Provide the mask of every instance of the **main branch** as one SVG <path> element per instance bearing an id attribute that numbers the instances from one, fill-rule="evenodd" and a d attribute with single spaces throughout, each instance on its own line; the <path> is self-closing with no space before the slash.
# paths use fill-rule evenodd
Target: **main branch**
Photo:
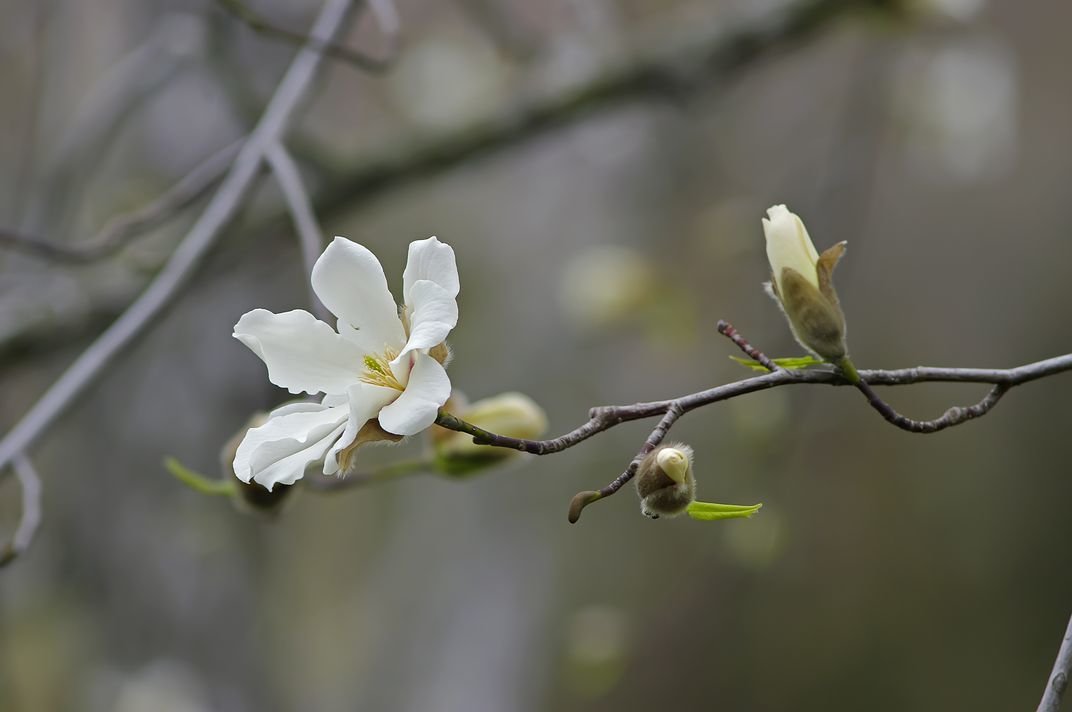
<path id="1" fill-rule="evenodd" d="M 854 386 L 863 391 L 870 403 L 887 421 L 907 431 L 917 433 L 933 433 L 985 414 L 1011 389 L 1025 383 L 1072 370 L 1072 353 L 1008 369 L 986 369 L 918 367 L 894 370 L 853 370 L 851 377 L 835 367 L 820 367 L 804 370 L 781 368 L 752 346 L 729 324 L 720 321 L 718 329 L 758 363 L 769 369 L 768 373 L 670 399 L 617 406 L 603 406 L 590 409 L 588 421 L 559 437 L 543 440 L 528 440 L 495 434 L 466 422 L 444 411 L 435 422 L 442 427 L 471 435 L 475 444 L 507 448 L 537 455 L 556 453 L 576 445 L 621 423 L 659 416 L 663 417 L 629 467 L 608 485 L 597 491 L 584 491 L 575 496 L 570 506 L 569 519 L 575 523 L 586 505 L 615 493 L 634 476 L 640 460 L 660 444 L 671 426 L 681 415 L 698 408 L 770 388 L 794 385 Z M 896 412 L 877 395 L 871 386 L 902 386 L 925 382 L 963 382 L 992 384 L 993 388 L 980 402 L 970 406 L 949 408 L 941 417 L 931 421 L 914 421 Z"/>

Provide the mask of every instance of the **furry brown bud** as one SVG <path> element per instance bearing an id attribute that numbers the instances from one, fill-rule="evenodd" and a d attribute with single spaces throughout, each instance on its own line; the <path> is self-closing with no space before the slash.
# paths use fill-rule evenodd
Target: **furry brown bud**
<path id="1" fill-rule="evenodd" d="M 695 497 L 695 479 L 693 473 L 693 450 L 687 445 L 679 443 L 667 446 L 660 446 L 647 455 L 638 468 L 636 480 L 636 488 L 641 500 L 641 512 L 651 518 L 672 517 L 683 513 Z"/>

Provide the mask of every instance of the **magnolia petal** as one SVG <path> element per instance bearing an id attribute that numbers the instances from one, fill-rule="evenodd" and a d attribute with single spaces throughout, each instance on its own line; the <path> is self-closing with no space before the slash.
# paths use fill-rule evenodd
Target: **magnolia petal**
<path id="1" fill-rule="evenodd" d="M 339 474 L 340 466 L 338 456 L 341 451 L 349 447 L 354 441 L 362 427 L 371 419 L 375 418 L 383 407 L 399 396 L 399 390 L 364 383 L 360 383 L 348 389 L 348 416 L 345 430 L 329 450 L 325 458 L 323 471 L 325 475 Z"/>
<path id="2" fill-rule="evenodd" d="M 780 279 L 784 268 L 791 268 L 818 288 L 818 279 L 815 265 L 818 259 L 818 254 L 801 220 L 783 205 L 776 205 L 767 210 L 768 218 L 764 218 L 762 222 L 766 238 L 766 250 L 768 259 L 779 288 L 783 287 Z"/>
<path id="3" fill-rule="evenodd" d="M 269 420 L 259 427 L 249 429 L 238 446 L 233 464 L 234 473 L 242 481 L 248 483 L 252 480 L 260 482 L 270 489 L 275 482 L 292 483 L 301 477 L 305 466 L 286 473 L 274 472 L 275 480 L 265 484 L 261 476 L 265 469 L 289 457 L 310 449 L 314 450 L 310 455 L 316 455 L 314 446 L 337 429 L 336 437 L 342 433 L 349 410 L 344 406 L 326 407 L 311 402 L 309 410 L 294 410 L 298 404 L 288 405 L 274 411 Z M 305 462 L 310 462 L 324 455 L 321 453 Z M 323 450 L 330 446 L 330 441 Z"/>
<path id="4" fill-rule="evenodd" d="M 318 403 L 311 401 L 290 401 L 279 406 L 268 413 L 265 422 L 270 419 L 293 413 L 319 411 L 323 410 L 324 405 L 337 405 L 337 403 L 333 404 L 324 402 L 331 398 L 326 395 L 322 402 Z"/>
<path id="5" fill-rule="evenodd" d="M 321 438 L 304 448 L 294 453 L 269 464 L 254 477 L 255 481 L 271 491 L 276 484 L 291 485 L 303 477 L 306 470 L 309 466 L 322 460 L 332 443 L 336 441 L 345 428 L 345 424 L 340 424 Z"/>
<path id="6" fill-rule="evenodd" d="M 349 386 L 356 382 L 363 353 L 357 345 L 339 335 L 329 326 L 302 309 L 276 314 L 260 308 L 243 315 L 235 326 L 233 335 L 264 361 L 268 369 L 269 380 L 275 385 L 286 388 L 292 393 L 344 393 Z"/>
<path id="7" fill-rule="evenodd" d="M 433 424 L 440 408 L 450 396 L 451 385 L 445 370 L 435 359 L 423 352 L 418 351 L 413 353 L 415 360 L 406 389 L 398 398 L 380 411 L 379 422 L 385 431 L 399 435 L 412 435 L 423 430 Z"/>
<path id="8" fill-rule="evenodd" d="M 460 289 L 460 284 L 454 251 L 450 246 L 439 241 L 437 237 L 433 236 L 424 240 L 410 242 L 407 264 L 403 274 L 403 289 L 404 303 L 409 306 L 414 306 L 412 290 L 419 281 L 426 280 L 436 283 L 452 298 L 456 297 Z"/>
<path id="9" fill-rule="evenodd" d="M 339 320 L 339 333 L 359 346 L 364 353 L 382 353 L 386 348 L 399 349 L 405 342 L 405 333 L 398 317 L 397 306 L 388 288 L 386 278 L 378 260 L 367 248 L 342 237 L 336 237 L 315 263 L 312 273 L 312 286 L 319 299 Z"/>
<path id="10" fill-rule="evenodd" d="M 409 352 L 419 349 L 429 349 L 445 341 L 451 330 L 456 326 L 458 319 L 458 306 L 454 296 L 437 284 L 429 280 L 418 280 L 411 288 L 406 309 L 412 309 L 410 316 L 410 336 L 405 346 L 396 359 L 391 362 L 392 370 L 397 371 L 396 365 L 403 363 Z"/>

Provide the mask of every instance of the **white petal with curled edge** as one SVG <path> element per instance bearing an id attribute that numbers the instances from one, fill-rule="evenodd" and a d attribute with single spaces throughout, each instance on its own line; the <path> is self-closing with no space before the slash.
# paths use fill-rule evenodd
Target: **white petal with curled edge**
<path id="1" fill-rule="evenodd" d="M 367 248 L 342 237 L 336 237 L 315 263 L 312 273 L 312 286 L 318 297 L 329 310 L 338 317 L 340 333 L 360 346 L 365 353 L 381 353 L 387 348 L 400 349 L 405 341 L 405 334 L 398 316 L 397 305 L 389 290 L 382 267 L 377 259 Z"/>
<path id="2" fill-rule="evenodd" d="M 436 418 L 439 409 L 449 397 L 451 389 L 450 382 L 445 370 L 435 359 L 425 353 L 419 351 L 414 353 L 415 361 L 406 389 L 396 400 L 382 409 L 379 415 L 379 421 L 382 428 L 388 432 L 399 435 L 413 435 L 432 425 Z"/>
<path id="3" fill-rule="evenodd" d="M 362 363 L 363 353 L 357 345 L 339 335 L 329 326 L 302 309 L 276 314 L 263 309 L 256 309 L 243 315 L 235 326 L 233 335 L 260 357 L 267 365 L 269 380 L 275 385 L 286 388 L 292 393 L 342 393 L 357 380 Z"/>
<path id="4" fill-rule="evenodd" d="M 413 286 L 411 292 L 410 336 L 403 350 L 391 364 L 394 371 L 410 351 L 431 348 L 443 342 L 458 322 L 458 309 L 456 299 L 439 285 L 428 280 L 419 280 Z"/>
<path id="5" fill-rule="evenodd" d="M 460 285 L 454 251 L 450 246 L 439 241 L 437 237 L 433 236 L 423 240 L 411 242 L 408 253 L 407 264 L 403 274 L 403 291 L 404 303 L 409 306 L 413 305 L 411 292 L 416 283 L 422 280 L 426 280 L 436 283 L 453 298 L 459 293 Z"/>
<path id="6" fill-rule="evenodd" d="M 323 410 L 324 405 L 336 405 L 339 403 L 318 403 L 310 401 L 290 401 L 279 406 L 268 413 L 267 420 L 292 413 L 319 411 Z M 330 397 L 325 396 L 325 402 Z"/>
<path id="7" fill-rule="evenodd" d="M 254 477 L 255 481 L 271 491 L 276 484 L 290 485 L 302 478 L 307 467 L 311 464 L 321 461 L 330 447 L 338 438 L 345 428 L 345 424 L 340 424 L 321 438 L 300 450 L 269 464 Z"/>
<path id="8" fill-rule="evenodd" d="M 358 433 L 367 421 L 376 417 L 381 408 L 399 396 L 399 390 L 363 383 L 359 383 L 349 389 L 347 396 L 349 413 L 345 430 L 332 446 L 325 457 L 323 471 L 325 475 L 333 475 L 339 473 L 338 454 L 352 444 Z"/>
<path id="9" fill-rule="evenodd" d="M 348 406 L 325 407 L 312 402 L 310 410 L 291 411 L 272 417 L 263 425 L 248 430 L 237 449 L 233 466 L 236 476 L 244 482 L 259 481 L 258 476 L 263 470 L 275 463 L 307 449 L 337 429 L 341 435 L 348 415 Z M 300 478 L 302 470 L 290 482 Z M 287 409 L 292 406 L 285 406 L 277 411 Z M 330 441 L 324 450 L 331 445 Z"/>

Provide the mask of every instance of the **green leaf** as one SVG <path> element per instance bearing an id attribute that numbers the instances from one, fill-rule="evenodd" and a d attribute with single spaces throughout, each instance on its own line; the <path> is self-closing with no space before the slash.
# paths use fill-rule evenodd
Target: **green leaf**
<path id="1" fill-rule="evenodd" d="M 805 356 L 777 358 L 771 359 L 777 366 L 791 370 L 796 370 L 816 365 L 821 365 L 827 362 L 810 355 Z M 742 365 L 757 371 L 767 372 L 767 370 L 763 365 L 756 361 L 731 355 L 730 359 Z"/>
<path id="2" fill-rule="evenodd" d="M 698 521 L 712 521 L 735 518 L 750 518 L 762 507 L 762 503 L 751 505 L 740 505 L 724 504 L 695 501 L 688 506 L 687 511 L 688 516 Z"/>
<path id="3" fill-rule="evenodd" d="M 181 482 L 197 492 L 208 495 L 230 495 L 236 492 L 236 480 L 222 480 L 209 477 L 188 468 L 175 458 L 169 456 L 164 459 L 164 467 Z"/>

